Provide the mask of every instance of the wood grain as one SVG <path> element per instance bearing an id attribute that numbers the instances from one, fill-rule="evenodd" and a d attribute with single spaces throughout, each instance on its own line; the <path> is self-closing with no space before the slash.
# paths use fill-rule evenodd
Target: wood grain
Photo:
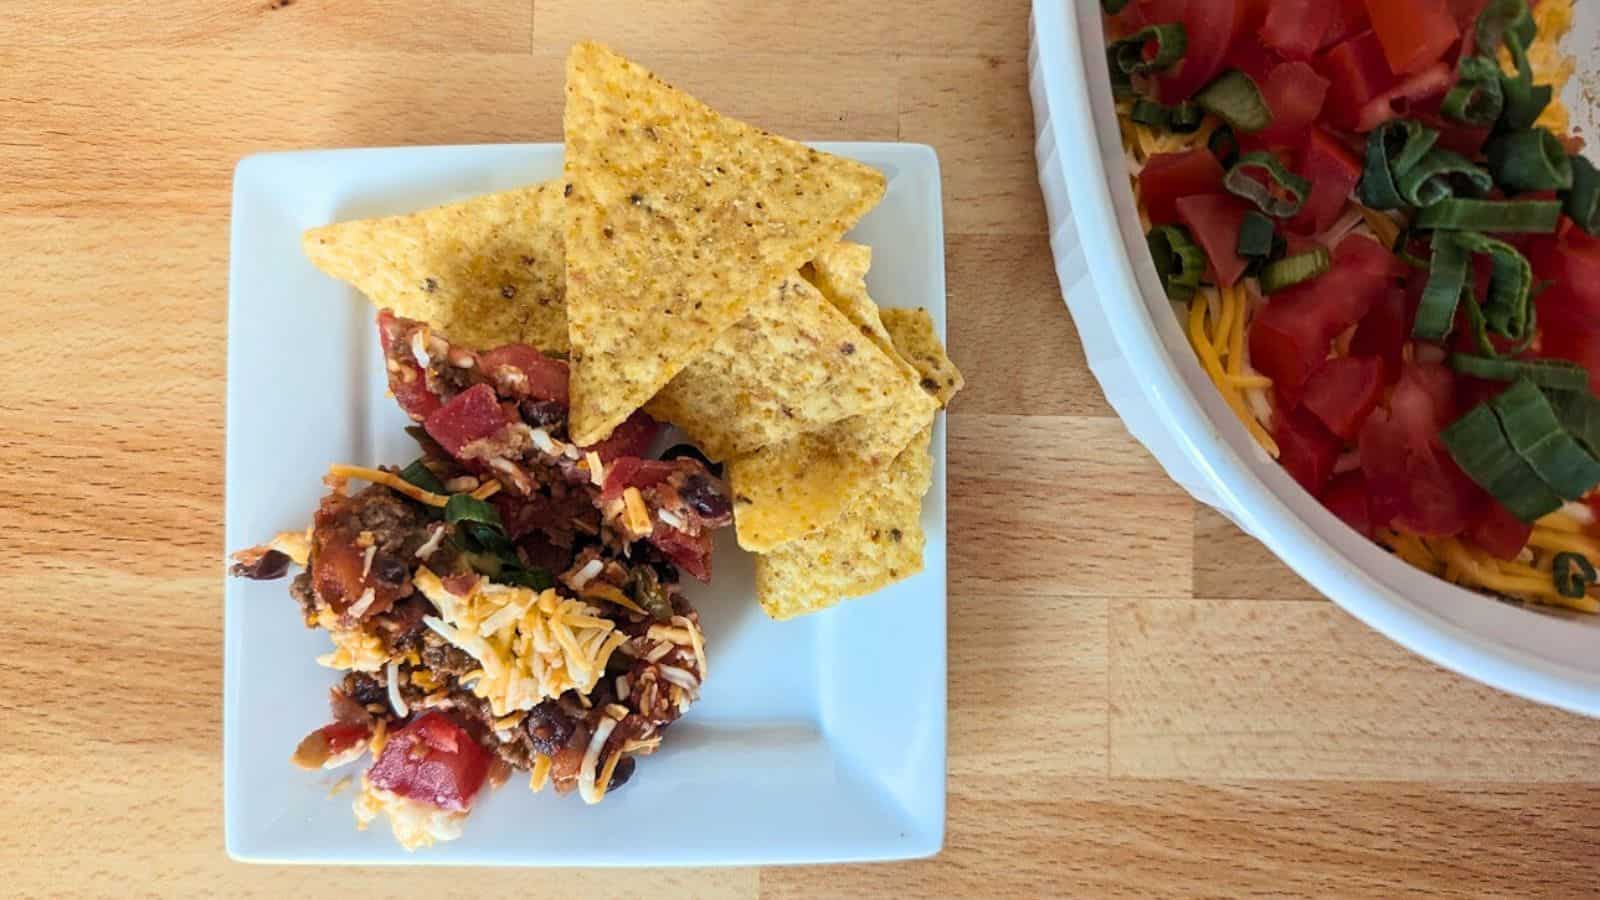
<path id="1" fill-rule="evenodd" d="M 1219 515 L 1198 509 L 1131 440 L 1104 402 L 1059 299 L 1034 172 L 1026 74 L 1027 4 L 1021 1 L 517 0 L 195 0 L 121 5 L 65 0 L 0 5 L 0 235 L 10 296 L 5 343 L 15 362 L 0 371 L 1 590 L 12 613 L 0 675 L 0 760 L 14 776 L 0 796 L 0 859 L 7 896 L 381 896 L 395 888 L 394 871 L 240 866 L 222 853 L 220 739 L 222 432 L 230 179 L 237 158 L 254 151 L 308 147 L 549 140 L 559 137 L 561 54 L 580 35 L 608 40 L 727 111 L 800 138 L 927 141 L 938 150 L 944 171 L 952 351 L 970 380 L 950 417 L 949 817 L 946 850 L 933 860 L 879 866 L 649 871 L 411 871 L 405 889 L 426 896 L 805 898 L 943 896 L 1592 896 L 1600 725 L 1488 691 L 1416 659 L 1329 605 Z"/>

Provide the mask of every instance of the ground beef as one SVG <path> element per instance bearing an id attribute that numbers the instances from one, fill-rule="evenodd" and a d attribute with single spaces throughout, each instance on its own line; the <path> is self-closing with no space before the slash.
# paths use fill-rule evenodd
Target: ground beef
<path id="1" fill-rule="evenodd" d="M 301 608 L 302 616 L 307 623 L 309 627 L 314 627 L 317 611 L 317 603 L 313 588 L 312 576 L 309 570 L 300 573 L 293 578 L 290 583 L 289 593 Z"/>
<path id="2" fill-rule="evenodd" d="M 388 695 L 385 682 L 370 674 L 361 672 L 349 672 L 345 677 L 339 689 L 343 694 L 364 707 L 376 704 L 388 705 Z"/>
<path id="3" fill-rule="evenodd" d="M 445 674 L 458 678 L 480 667 L 479 663 L 469 654 L 452 645 L 444 643 L 429 632 L 424 642 L 420 657 L 425 666 L 440 674 Z"/>

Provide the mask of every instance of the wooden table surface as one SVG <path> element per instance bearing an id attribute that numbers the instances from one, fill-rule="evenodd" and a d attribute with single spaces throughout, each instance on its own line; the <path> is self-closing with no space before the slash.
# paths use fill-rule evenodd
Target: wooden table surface
<path id="1" fill-rule="evenodd" d="M 923 141 L 938 148 L 945 179 L 951 346 L 970 383 L 951 415 L 949 817 L 946 850 L 933 860 L 891 865 L 694 871 L 413 871 L 404 885 L 426 895 L 798 897 L 948 895 L 1579 895 L 1594 892 L 1600 810 L 1600 724 L 1507 697 L 1425 664 L 1354 621 L 1166 479 L 1105 405 L 1057 292 L 1035 176 L 1026 78 L 1027 4 L 1021 0 L 519 0 L 166 0 L 160 3 L 0 2 L 0 250 L 11 291 L 2 346 L 23 363 L 0 374 L 1 589 L 13 614 L 0 679 L 0 757 L 8 774 L 0 805 L 0 894 L 376 896 L 397 886 L 393 871 L 242 866 L 223 854 L 220 761 L 222 445 L 230 175 L 238 157 L 265 149 L 560 140 L 562 54 L 580 36 L 603 38 L 725 110 L 796 138 Z"/>

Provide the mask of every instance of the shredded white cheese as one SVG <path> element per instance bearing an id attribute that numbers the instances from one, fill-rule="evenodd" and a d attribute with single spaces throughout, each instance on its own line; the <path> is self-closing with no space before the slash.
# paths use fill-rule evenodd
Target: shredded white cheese
<path id="1" fill-rule="evenodd" d="M 399 659 L 393 659 L 388 662 L 386 669 L 386 682 L 389 704 L 396 715 L 401 718 L 407 717 L 410 711 L 402 695 L 399 684 Z"/>
<path id="2" fill-rule="evenodd" d="M 578 781 L 579 793 L 586 803 L 592 805 L 598 803 L 603 798 L 604 790 L 596 787 L 596 772 L 599 760 L 599 755 L 610 735 L 617 725 L 617 721 L 608 717 L 602 717 L 591 738 L 581 764 Z"/>

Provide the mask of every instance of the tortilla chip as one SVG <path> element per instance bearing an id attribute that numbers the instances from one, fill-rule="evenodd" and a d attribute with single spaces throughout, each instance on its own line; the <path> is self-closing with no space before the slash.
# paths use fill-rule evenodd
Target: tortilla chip
<path id="1" fill-rule="evenodd" d="M 731 461 L 727 469 L 734 497 L 736 535 L 741 548 L 764 554 L 783 544 L 814 533 L 840 518 L 848 507 L 882 478 L 885 468 L 931 420 L 941 403 L 961 387 L 961 375 L 944 355 L 925 310 L 890 310 L 880 313 L 895 347 L 909 358 L 922 383 L 942 379 L 938 393 L 916 386 L 902 393 L 885 409 L 841 421 L 822 431 L 810 433 Z"/>
<path id="2" fill-rule="evenodd" d="M 922 571 L 925 536 L 920 524 L 922 499 L 931 483 L 932 459 L 929 450 L 932 428 L 924 428 L 890 465 L 885 482 L 875 485 L 853 503 L 842 518 L 817 532 L 781 546 L 756 560 L 757 599 L 770 617 L 781 620 L 833 606 L 845 598 L 867 595 Z"/>
<path id="3" fill-rule="evenodd" d="M 839 519 L 848 505 L 880 479 L 891 462 L 932 419 L 938 404 L 911 381 L 905 381 L 889 407 L 840 421 L 821 431 L 808 433 L 730 461 L 727 470 L 734 496 L 735 524 L 739 545 L 747 550 L 761 553 L 814 532 Z"/>
<path id="4" fill-rule="evenodd" d="M 719 335 L 823 248 L 835 242 L 883 196 L 884 177 L 871 167 L 816 151 L 723 116 L 592 41 L 575 46 L 568 58 L 564 126 L 568 195 L 566 228 L 568 317 L 573 360 L 570 435 L 579 444 L 594 444 L 659 391 L 692 360 L 708 350 Z"/>
<path id="5" fill-rule="evenodd" d="M 808 268 L 811 279 L 827 299 L 847 317 L 863 334 L 887 352 L 895 353 L 891 339 L 880 318 L 880 311 L 868 293 L 865 279 L 871 264 L 872 252 L 869 246 L 842 240 L 820 252 Z"/>
<path id="6" fill-rule="evenodd" d="M 309 230 L 303 236 L 304 253 L 321 271 L 354 285 L 377 307 L 391 309 L 400 316 L 429 322 L 456 343 L 480 349 L 511 342 L 525 342 L 545 352 L 564 353 L 568 350 L 562 229 L 563 205 L 560 182 L 549 182 L 398 216 L 344 222 Z"/>
<path id="7" fill-rule="evenodd" d="M 728 459 L 891 403 L 906 376 L 901 358 L 864 339 L 847 318 L 827 302 L 810 283 L 795 275 L 781 283 L 771 296 L 750 306 L 749 314 L 719 336 L 708 351 L 689 363 L 645 408 L 652 416 L 676 424 L 713 460 Z"/>
<path id="8" fill-rule="evenodd" d="M 952 397 L 964 387 L 964 377 L 949 358 L 937 335 L 933 321 L 925 309 L 890 309 L 881 311 L 882 319 L 899 354 L 918 371 L 921 385 L 939 404 L 941 408 L 947 407 Z"/>

